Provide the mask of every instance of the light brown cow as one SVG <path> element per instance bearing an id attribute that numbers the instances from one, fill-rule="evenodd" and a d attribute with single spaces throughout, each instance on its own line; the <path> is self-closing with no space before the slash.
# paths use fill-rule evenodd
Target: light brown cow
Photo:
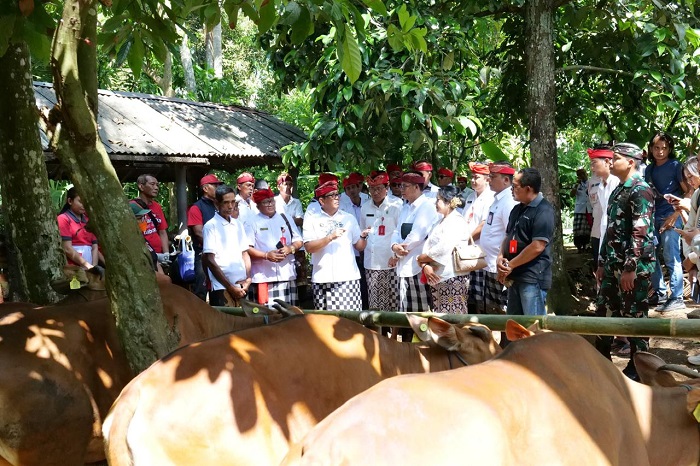
<path id="1" fill-rule="evenodd" d="M 108 460 L 111 466 L 134 465 L 148 466 L 155 465 L 276 465 L 285 456 L 289 444 L 298 440 L 318 422 L 348 399 L 384 379 L 398 374 L 444 370 L 462 365 L 452 352 L 471 364 L 483 361 L 500 351 L 487 328 L 476 324 L 461 329 L 438 319 L 430 319 L 423 330 L 429 332 L 438 343 L 422 344 L 401 343 L 381 336 L 356 323 L 331 316 L 309 315 L 293 317 L 261 329 L 253 329 L 219 337 L 181 348 L 143 372 L 124 389 L 103 426 Z"/>
<path id="2" fill-rule="evenodd" d="M 31 466 L 71 466 L 104 459 L 104 449 L 100 424 L 119 393 L 132 377 L 118 338 L 108 301 L 102 300 L 43 307 L 18 303 L 0 304 L 0 465 Z M 177 327 L 181 345 L 237 329 L 261 325 L 263 318 L 237 318 L 220 313 L 184 289 L 168 283 L 160 283 L 160 290 L 168 322 Z"/>
<path id="3" fill-rule="evenodd" d="M 575 335 L 545 333 L 512 343 L 500 356 L 483 364 L 437 374 L 409 375 L 387 380 L 350 400 L 313 429 L 304 440 L 290 450 L 284 465 L 426 465 L 464 464 L 485 466 L 536 465 L 563 465 L 696 466 L 700 457 L 700 437 L 697 424 L 686 408 L 686 400 L 700 394 L 700 390 L 650 387 L 630 380 L 583 339 Z"/>

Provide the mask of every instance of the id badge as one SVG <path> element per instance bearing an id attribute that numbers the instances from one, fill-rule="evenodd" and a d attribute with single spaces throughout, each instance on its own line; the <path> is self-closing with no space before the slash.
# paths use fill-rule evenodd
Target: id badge
<path id="1" fill-rule="evenodd" d="M 516 254 L 517 252 L 517 241 L 514 239 L 513 239 L 509 241 L 509 253 L 512 254 Z"/>
<path id="2" fill-rule="evenodd" d="M 286 246 L 287 242 L 287 238 L 284 236 L 283 235 L 280 239 L 280 243 L 281 242 L 283 246 Z"/>
<path id="3" fill-rule="evenodd" d="M 492 221 L 493 221 L 494 214 L 493 212 L 489 212 L 486 222 L 488 225 L 492 225 Z"/>
<path id="4" fill-rule="evenodd" d="M 380 236 L 384 236 L 385 234 L 385 227 L 384 225 L 380 225 L 378 228 L 378 235 Z"/>

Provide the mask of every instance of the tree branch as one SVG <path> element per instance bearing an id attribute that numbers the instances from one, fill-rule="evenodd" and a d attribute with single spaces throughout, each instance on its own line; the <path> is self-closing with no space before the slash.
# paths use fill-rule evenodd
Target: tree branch
<path id="1" fill-rule="evenodd" d="M 484 18 L 482 17 L 496 16 L 509 13 L 523 15 L 524 11 L 523 7 L 515 6 L 511 4 L 502 6 L 501 8 L 492 11 L 488 10 L 481 11 L 470 15 L 470 16 Z M 555 10 L 562 6 L 573 2 L 573 0 L 557 0 L 553 2 L 553 9 Z"/>
<path id="2" fill-rule="evenodd" d="M 592 72 L 607 73 L 617 74 L 621 75 L 630 76 L 634 76 L 634 73 L 627 71 L 599 67 L 583 65 L 573 65 L 562 67 L 556 71 L 560 73 L 568 71 L 575 71 L 579 70 Z"/>

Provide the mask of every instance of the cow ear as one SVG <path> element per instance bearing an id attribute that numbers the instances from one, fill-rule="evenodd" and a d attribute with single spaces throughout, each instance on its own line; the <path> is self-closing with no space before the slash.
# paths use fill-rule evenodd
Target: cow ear
<path id="1" fill-rule="evenodd" d="M 430 333 L 430 338 L 437 344 L 450 351 L 455 350 L 461 343 L 457 335 L 457 332 L 454 325 L 436 317 L 430 317 L 428 320 L 428 325 Z"/>
<path id="2" fill-rule="evenodd" d="M 266 315 L 272 315 L 277 313 L 277 311 L 266 307 L 259 304 L 245 299 L 240 300 L 241 307 L 247 317 L 261 316 Z"/>
<path id="3" fill-rule="evenodd" d="M 493 339 L 493 335 L 490 329 L 483 325 L 471 325 L 467 327 L 472 334 L 480 338 L 483 342 L 490 343 Z"/>
<path id="4" fill-rule="evenodd" d="M 514 341 L 530 337 L 530 336 L 534 335 L 534 332 L 526 328 L 517 322 L 509 318 L 506 323 L 506 335 L 509 341 Z"/>
<path id="5" fill-rule="evenodd" d="M 406 314 L 407 319 L 413 331 L 418 338 L 422 341 L 431 341 L 430 329 L 428 323 L 428 318 L 427 318 L 412 314 Z"/>

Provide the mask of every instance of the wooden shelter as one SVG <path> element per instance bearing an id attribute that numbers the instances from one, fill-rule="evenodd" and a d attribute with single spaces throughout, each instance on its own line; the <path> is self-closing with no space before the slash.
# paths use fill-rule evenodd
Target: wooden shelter
<path id="1" fill-rule="evenodd" d="M 244 107 L 205 103 L 145 94 L 98 90 L 98 130 L 102 142 L 121 182 L 134 181 L 141 174 L 148 173 L 165 182 L 175 182 L 179 221 L 186 224 L 187 186 L 195 193 L 199 179 L 213 169 L 220 169 L 234 174 L 252 166 L 281 164 L 280 148 L 291 143 L 304 141 L 307 137 L 301 130 L 267 113 Z M 54 154 L 49 150 L 48 139 L 41 131 L 42 146 L 46 157 L 49 177 L 55 179 L 67 179 L 68 175 Z M 57 102 L 51 83 L 34 82 L 37 107 L 52 108 Z"/>

